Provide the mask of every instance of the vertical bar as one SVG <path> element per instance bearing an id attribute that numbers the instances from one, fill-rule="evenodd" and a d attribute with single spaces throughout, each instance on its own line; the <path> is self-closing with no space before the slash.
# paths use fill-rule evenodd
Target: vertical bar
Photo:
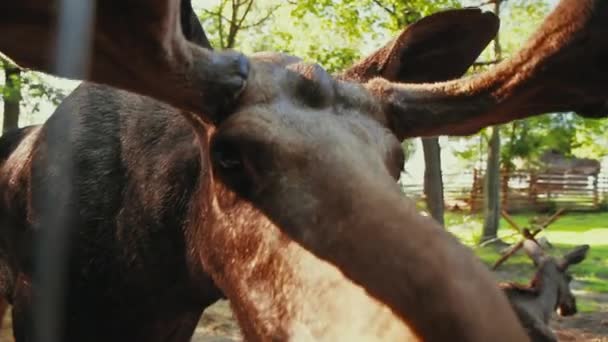
<path id="1" fill-rule="evenodd" d="M 58 33 L 57 46 L 55 58 L 55 68 L 58 73 L 67 77 L 77 79 L 83 79 L 88 71 L 91 54 L 92 37 L 95 17 L 95 0 L 60 0 L 58 27 Z"/>
<path id="2" fill-rule="evenodd" d="M 41 199 L 40 228 L 35 259 L 34 279 L 37 284 L 33 316 L 34 342 L 59 342 L 64 339 L 62 330 L 64 315 L 68 253 L 70 241 L 70 217 L 74 214 L 69 212 L 73 194 L 73 176 L 74 166 L 71 147 L 68 142 L 61 144 L 63 149 L 62 154 L 73 166 L 65 169 L 72 171 L 63 173 L 56 178 L 58 184 L 56 188 L 63 189 L 62 193 L 45 193 Z M 82 80 L 88 71 L 90 60 L 95 4 L 95 0 L 59 0 L 58 14 L 57 41 L 55 60 L 55 72 L 63 76 Z M 45 138 L 52 139 L 69 135 L 65 132 L 48 132 Z M 52 164 L 54 160 L 48 160 Z"/>
<path id="3" fill-rule="evenodd" d="M 599 175 L 600 174 L 596 174 L 594 175 L 593 176 L 593 201 L 593 205 L 594 209 L 599 209 L 600 203 L 599 191 L 598 187 L 599 181 L 598 183 Z"/>

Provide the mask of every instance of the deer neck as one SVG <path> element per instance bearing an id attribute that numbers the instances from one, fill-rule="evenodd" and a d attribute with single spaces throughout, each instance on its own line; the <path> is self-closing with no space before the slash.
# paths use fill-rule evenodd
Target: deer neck
<path id="1" fill-rule="evenodd" d="M 214 181 L 207 152 L 209 138 L 213 133 L 213 129 L 196 130 L 201 149 L 202 169 L 198 188 L 193 197 L 186 233 L 190 271 L 194 282 L 210 274 L 216 284 L 228 298 L 246 341 L 267 341 L 272 340 L 293 341 L 419 341 L 407 325 L 386 306 L 367 294 L 365 290 L 348 279 L 333 265 L 318 258 L 290 239 L 254 207 L 238 198 L 221 184 Z"/>
<path id="2" fill-rule="evenodd" d="M 210 205 L 205 204 L 199 209 L 204 215 L 199 217 L 194 240 L 198 242 L 199 257 L 203 266 L 228 298 L 246 340 L 251 341 L 267 341 L 271 340 L 296 341 L 418 341 L 407 325 L 386 306 L 370 296 L 363 288 L 352 283 L 334 266 L 318 258 L 290 239 L 248 203 L 241 203 L 219 184 L 215 184 Z"/>
<path id="3" fill-rule="evenodd" d="M 536 306 L 541 309 L 539 313 L 544 323 L 548 322 L 557 306 L 559 294 L 559 290 L 558 285 L 555 280 L 556 278 L 555 270 L 550 267 L 550 265 L 545 264 L 536 277 L 535 284 L 539 291 L 539 294 L 536 300 Z"/>

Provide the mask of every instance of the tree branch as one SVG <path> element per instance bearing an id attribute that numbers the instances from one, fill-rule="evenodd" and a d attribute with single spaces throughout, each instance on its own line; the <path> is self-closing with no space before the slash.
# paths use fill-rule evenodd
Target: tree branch
<path id="1" fill-rule="evenodd" d="M 397 15 L 395 10 L 390 8 L 383 4 L 382 3 L 380 0 L 372 0 L 374 3 L 383 9 L 390 14 L 390 15 L 395 16 Z"/>
<path id="2" fill-rule="evenodd" d="M 253 0 L 250 0 L 247 4 L 247 6 L 243 14 L 238 22 L 238 26 L 237 24 L 238 29 L 241 29 L 244 21 L 249 13 L 251 9 L 253 4 Z"/>
<path id="3" fill-rule="evenodd" d="M 224 49 L 226 48 L 226 44 L 224 40 L 223 25 L 223 19 L 225 19 L 229 23 L 230 21 L 222 15 L 224 8 L 228 2 L 228 0 L 222 0 L 218 9 L 218 33 L 220 40 L 220 46 L 223 50 Z"/>
<path id="4" fill-rule="evenodd" d="M 275 6 L 271 9 L 269 9 L 265 16 L 264 16 L 257 21 L 248 25 L 245 25 L 240 28 L 242 29 L 247 29 L 262 25 L 266 21 L 271 18 L 275 11 L 279 9 L 281 6 L 280 4 Z"/>
<path id="5" fill-rule="evenodd" d="M 489 5 L 496 4 L 497 0 L 487 0 L 473 7 L 481 7 Z M 501 5 L 508 0 L 501 0 L 500 3 Z"/>
<path id="6" fill-rule="evenodd" d="M 241 1 L 237 0 L 231 0 L 232 8 L 231 18 L 229 24 L 228 36 L 226 41 L 225 48 L 233 48 L 235 44 L 237 35 L 241 27 L 242 22 L 247 15 L 252 6 L 253 0 L 245 0 Z M 247 5 L 244 13 L 239 19 L 239 12 L 243 5 Z"/>
<path id="7" fill-rule="evenodd" d="M 3 67 L 4 69 L 9 68 L 16 68 L 22 71 L 26 71 L 26 69 L 16 64 L 10 59 L 6 56 L 4 54 L 0 53 L 0 67 Z"/>
<path id="8" fill-rule="evenodd" d="M 503 61 L 501 60 L 503 59 L 496 59 L 498 60 L 482 61 L 473 63 L 473 67 L 479 67 L 493 65 L 497 64 Z"/>
<path id="9" fill-rule="evenodd" d="M 209 16 L 216 17 L 220 16 L 221 18 L 227 22 L 231 21 L 230 20 L 224 16 L 223 17 L 222 12 L 221 10 L 215 11 L 208 10 L 203 8 L 201 11 L 209 15 Z"/>

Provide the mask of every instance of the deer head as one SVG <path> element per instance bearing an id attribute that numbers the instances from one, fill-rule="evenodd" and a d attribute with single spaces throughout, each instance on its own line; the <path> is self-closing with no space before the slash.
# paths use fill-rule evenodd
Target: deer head
<path id="1" fill-rule="evenodd" d="M 396 182 L 403 164 L 402 149 L 394 134 L 378 120 L 384 111 L 379 98 L 357 82 L 373 75 L 414 80 L 450 78 L 463 73 L 494 35 L 498 27 L 495 15 L 469 9 L 442 13 L 411 26 L 398 38 L 336 79 L 318 65 L 303 62 L 299 58 L 282 54 L 264 53 L 250 56 L 251 68 L 246 87 L 234 112 L 210 131 L 195 115 L 190 116 L 202 142 L 208 141 L 210 153 L 202 153 L 212 166 L 213 176 L 203 189 L 214 198 L 202 201 L 199 211 L 206 214 L 197 225 L 203 227 L 193 241 L 207 247 L 199 254 L 203 264 L 230 299 L 247 297 L 237 286 L 248 281 L 261 284 L 260 274 L 276 274 L 274 270 L 281 269 L 277 282 L 290 279 L 289 286 L 281 285 L 277 295 L 296 306 L 294 296 L 286 295 L 309 271 L 293 272 L 295 261 L 281 263 L 292 239 L 322 260 L 327 260 L 379 301 L 386 304 L 422 339 L 461 338 L 465 340 L 481 340 L 490 335 L 501 335 L 507 340 L 518 340 L 524 337 L 502 294 L 493 292 L 492 279 L 471 253 L 431 220 L 415 213 L 414 205 L 401 194 Z M 501 334 L 495 330 L 504 328 L 489 323 L 485 332 L 464 327 L 483 317 L 489 317 L 496 307 L 504 307 L 505 322 L 512 326 Z M 481 291 L 486 292 L 487 307 L 456 303 Z M 416 66 L 419 61 L 442 66 L 436 73 Z M 442 275 L 446 269 L 460 270 L 459 280 Z M 458 42 L 443 45 L 446 35 Z M 242 313 L 241 322 L 256 315 Z M 446 322 L 438 329 L 431 321 Z M 248 264 L 235 275 L 232 269 Z M 288 236 L 277 235 L 275 226 Z M 413 293 L 430 293 L 424 298 Z M 249 292 L 263 293 L 248 286 Z"/>
<path id="2" fill-rule="evenodd" d="M 415 214 L 413 204 L 403 198 L 395 184 L 402 161 L 398 143 L 402 138 L 440 134 L 469 134 L 487 125 L 550 111 L 578 110 L 586 113 L 603 108 L 607 95 L 608 72 L 600 62 L 608 47 L 603 35 L 607 30 L 608 7 L 598 2 L 564 0 L 519 53 L 493 70 L 471 78 L 432 84 L 404 84 L 378 77 L 360 85 L 368 75 L 364 72 L 351 70 L 334 79 L 317 65 L 304 63 L 291 56 L 268 54 L 251 56 L 252 67 L 247 86 L 234 112 L 221 121 L 209 138 L 216 192 L 226 194 L 217 200 L 218 217 L 233 217 L 232 225 L 237 226 L 243 211 L 260 210 L 260 220 L 267 220 L 318 257 L 335 265 L 347 276 L 393 310 L 423 338 L 456 338 L 450 333 L 459 332 L 467 320 L 493 314 L 488 303 L 502 307 L 504 303 L 492 294 L 482 304 L 458 303 L 460 298 L 474 298 L 476 293 L 488 293 L 486 289 L 477 286 L 489 280 L 472 256 L 434 223 Z M 380 71 L 391 70 L 390 63 L 401 59 L 393 55 L 383 63 L 363 62 L 359 65 L 377 65 Z M 428 290 L 432 282 L 434 292 L 423 301 L 414 295 Z M 441 332 L 433 322 L 438 320 L 455 324 Z M 483 339 L 478 329 L 475 336 L 458 335 L 463 339 Z M 441 318 L 437 307 L 443 307 L 447 315 Z M 207 257 L 206 265 L 220 265 Z M 455 307 L 468 309 L 456 315 Z M 409 275 L 399 279 L 396 274 Z M 461 282 L 467 286 L 453 287 Z"/>
<path id="3" fill-rule="evenodd" d="M 538 244 L 530 240 L 524 241 L 524 249 L 526 253 L 532 260 L 538 269 L 534 279 L 539 282 L 538 286 L 542 287 L 539 292 L 543 292 L 542 286 L 550 286 L 556 290 L 557 298 L 556 303 L 546 303 L 550 308 L 562 316 L 567 316 L 574 315 L 577 311 L 575 297 L 570 288 L 570 283 L 573 278 L 568 271 L 569 266 L 580 263 L 584 260 L 589 249 L 589 245 L 582 245 L 576 247 L 559 259 L 554 258 L 545 254 Z"/>

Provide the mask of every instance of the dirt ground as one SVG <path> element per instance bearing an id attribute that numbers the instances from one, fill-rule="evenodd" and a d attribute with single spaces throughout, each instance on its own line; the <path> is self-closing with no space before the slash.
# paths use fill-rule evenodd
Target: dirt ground
<path id="1" fill-rule="evenodd" d="M 608 342 L 608 312 L 603 312 L 599 313 L 588 313 L 578 314 L 572 317 L 564 318 L 557 317 L 553 320 L 552 325 L 561 341 L 568 342 Z M 233 317 L 227 301 L 220 301 L 208 309 L 202 317 L 191 342 L 231 342 L 242 341 L 238 327 Z M 3 323 L 0 333 L 0 342 L 12 342 L 10 323 L 10 317 L 7 317 Z"/>
<path id="2" fill-rule="evenodd" d="M 228 301 L 223 300 L 218 302 L 206 310 L 202 317 L 191 341 L 194 342 L 231 342 L 242 341 L 240 331 L 229 306 Z M 11 324 L 10 313 L 8 311 L 0 329 L 0 342 L 13 342 Z"/>
<path id="3" fill-rule="evenodd" d="M 580 314 L 570 317 L 564 318 L 560 317 L 556 317 L 551 324 L 554 329 L 555 330 L 560 341 L 567 342 L 608 342 L 608 312 L 600 312 L 596 313 L 588 313 Z"/>
<path id="4" fill-rule="evenodd" d="M 600 313 L 584 313 L 571 317 L 555 317 L 552 324 L 560 341 L 565 342 L 608 342 L 608 312 L 602 312 Z M 222 301 L 209 308 L 201 320 L 195 334 L 192 342 L 226 342 L 241 341 L 238 327 L 233 318 L 227 301 Z"/>

